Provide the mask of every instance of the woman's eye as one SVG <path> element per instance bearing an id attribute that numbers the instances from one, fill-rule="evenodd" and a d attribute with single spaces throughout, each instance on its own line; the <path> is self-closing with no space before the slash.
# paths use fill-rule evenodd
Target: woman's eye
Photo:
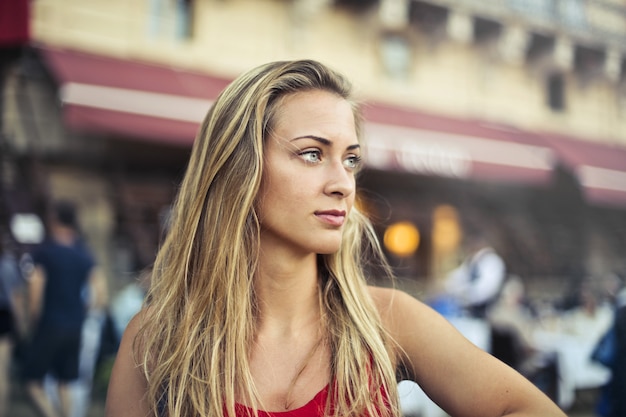
<path id="1" fill-rule="evenodd" d="M 321 161 L 321 152 L 318 150 L 306 150 L 308 151 L 304 151 L 299 154 L 302 159 L 309 163 L 317 163 Z"/>
<path id="2" fill-rule="evenodd" d="M 361 164 L 362 159 L 361 156 L 353 155 L 351 155 L 345 159 L 344 164 L 346 168 L 353 169 L 357 169 Z"/>

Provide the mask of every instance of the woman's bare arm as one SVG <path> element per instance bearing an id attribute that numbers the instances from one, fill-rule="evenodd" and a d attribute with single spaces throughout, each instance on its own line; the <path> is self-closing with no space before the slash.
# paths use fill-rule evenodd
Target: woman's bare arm
<path id="1" fill-rule="evenodd" d="M 430 398 L 449 414 L 458 417 L 532 417 L 566 417 L 559 407 L 522 375 L 474 345 L 463 336 L 442 316 L 421 302 L 405 293 L 396 290 L 372 288 L 371 292 L 380 310 L 384 325 L 400 346 L 399 358 L 409 377 L 421 386 Z"/>

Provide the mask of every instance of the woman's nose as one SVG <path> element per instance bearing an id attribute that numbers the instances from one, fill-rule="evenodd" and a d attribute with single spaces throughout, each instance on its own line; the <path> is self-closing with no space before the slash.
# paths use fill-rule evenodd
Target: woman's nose
<path id="1" fill-rule="evenodd" d="M 355 181 L 354 174 L 344 166 L 343 161 L 331 163 L 327 174 L 328 176 L 325 189 L 325 193 L 329 195 L 336 195 L 344 198 L 351 195 L 355 190 Z"/>

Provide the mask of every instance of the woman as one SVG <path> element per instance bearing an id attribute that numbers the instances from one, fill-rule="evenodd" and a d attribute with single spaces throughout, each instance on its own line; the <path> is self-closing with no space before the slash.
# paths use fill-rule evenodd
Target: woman
<path id="1" fill-rule="evenodd" d="M 240 76 L 218 98 L 202 123 L 174 209 L 167 237 L 157 257 L 146 307 L 132 320 L 125 332 L 111 377 L 106 416 L 210 416 L 285 415 L 399 416 L 396 383 L 397 375 L 417 381 L 434 400 L 454 416 L 563 416 L 559 409 L 529 382 L 467 341 L 440 316 L 414 298 L 395 290 L 367 287 L 363 262 L 373 259 L 385 265 L 371 225 L 355 206 L 355 178 L 361 163 L 360 116 L 346 79 L 313 60 L 269 63 Z"/>

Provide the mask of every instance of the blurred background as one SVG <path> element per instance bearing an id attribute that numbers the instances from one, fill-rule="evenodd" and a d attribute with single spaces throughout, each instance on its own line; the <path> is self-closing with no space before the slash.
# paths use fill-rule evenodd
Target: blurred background
<path id="1" fill-rule="evenodd" d="M 626 1 L 618 0 L 0 0 L 1 107 L 0 154 L 0 227 L 10 232 L 24 254 L 42 239 L 44 211 L 51 200 L 63 198 L 77 202 L 83 232 L 106 272 L 112 303 L 110 310 L 119 334 L 141 295 L 141 272 L 153 263 L 166 219 L 200 122 L 219 92 L 241 72 L 271 60 L 315 58 L 348 75 L 364 105 L 366 164 L 360 178 L 360 205 L 372 218 L 399 280 L 391 284 L 371 274 L 373 284 L 397 286 L 425 301 L 439 294 L 448 275 L 465 257 L 464 237 L 479 231 L 502 258 L 510 275 L 523 284 L 525 304 L 532 310 L 534 346 L 559 353 L 566 333 L 569 346 L 578 346 L 590 331 L 567 325 L 569 316 L 584 309 L 590 293 L 594 304 L 586 323 L 600 335 L 608 320 L 596 318 L 596 309 L 610 304 L 610 285 L 626 274 Z M 595 376 L 572 379 L 570 391 L 553 396 L 567 410 L 580 402 L 585 390 L 601 387 L 608 378 Z M 101 387 L 106 385 L 106 366 L 96 368 Z"/>

